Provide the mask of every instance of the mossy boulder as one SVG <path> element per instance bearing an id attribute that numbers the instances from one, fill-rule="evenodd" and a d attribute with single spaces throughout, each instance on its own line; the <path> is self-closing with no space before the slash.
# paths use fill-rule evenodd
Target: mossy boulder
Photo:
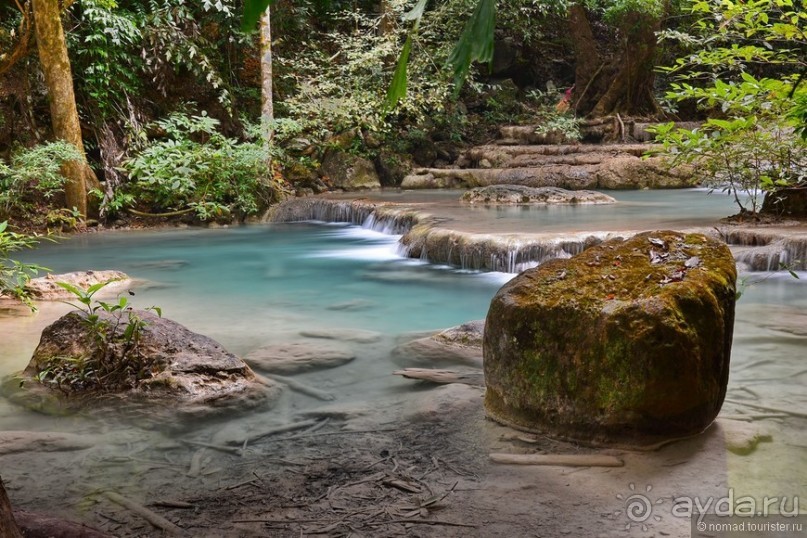
<path id="1" fill-rule="evenodd" d="M 494 420 L 519 428 L 598 445 L 643 447 L 702 432 L 717 416 L 726 393 L 734 318 L 736 265 L 726 244 L 702 235 L 660 231 L 642 233 L 624 241 L 613 239 L 569 259 L 554 260 L 524 272 L 500 289 L 493 299 L 487 317 L 483 346 L 487 412 Z"/>
<path id="2" fill-rule="evenodd" d="M 322 161 L 320 171 L 333 187 L 350 191 L 380 188 L 381 184 L 373 162 L 369 160 L 347 152 L 338 150 L 328 150 Z"/>

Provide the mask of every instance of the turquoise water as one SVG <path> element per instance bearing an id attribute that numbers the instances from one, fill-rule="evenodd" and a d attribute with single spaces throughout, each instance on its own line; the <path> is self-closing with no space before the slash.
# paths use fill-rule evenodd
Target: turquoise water
<path id="1" fill-rule="evenodd" d="M 387 191 L 368 193 L 366 198 L 402 203 L 414 203 L 423 204 L 423 211 L 432 211 L 450 221 L 450 227 L 472 231 L 493 233 L 532 232 L 620 231 L 626 230 L 675 229 L 682 227 L 714 226 L 718 220 L 738 212 L 738 207 L 727 193 L 699 188 L 689 189 L 622 191 L 601 191 L 617 199 L 617 204 L 585 205 L 471 205 L 457 203 L 463 191 L 457 190 L 433 191 Z M 352 198 L 347 193 L 341 197 Z"/>
<path id="2" fill-rule="evenodd" d="M 28 257 L 58 273 L 91 268 L 121 270 L 148 284 L 136 286 L 133 301 L 137 306 L 161 305 L 165 316 L 190 325 L 192 329 L 219 338 L 235 352 L 243 352 L 249 344 L 231 337 L 244 326 L 258 326 L 260 333 L 275 333 L 330 326 L 371 330 L 391 334 L 441 328 L 484 317 L 492 294 L 509 277 L 499 274 L 464 273 L 402 258 L 397 253 L 397 238 L 351 226 L 301 223 L 204 230 L 112 233 L 74 237 L 57 245 L 47 244 Z"/>

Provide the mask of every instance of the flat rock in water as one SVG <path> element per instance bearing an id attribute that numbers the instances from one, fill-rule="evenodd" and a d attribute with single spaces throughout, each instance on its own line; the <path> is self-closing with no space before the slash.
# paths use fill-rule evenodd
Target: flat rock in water
<path id="1" fill-rule="evenodd" d="M 410 413 L 410 418 L 421 420 L 445 420 L 447 416 L 462 412 L 472 408 L 481 408 L 484 394 L 484 388 L 465 384 L 454 384 L 442 385 L 419 395 Z"/>
<path id="2" fill-rule="evenodd" d="M 532 187 L 521 185 L 493 185 L 489 186 L 472 188 L 461 196 L 460 201 L 473 204 L 479 203 L 484 204 L 525 204 L 548 205 L 579 204 L 612 204 L 617 202 L 614 198 L 599 192 L 588 190 L 569 190 L 557 187 Z"/>
<path id="3" fill-rule="evenodd" d="M 372 301 L 364 299 L 356 299 L 332 304 L 325 308 L 329 310 L 342 311 L 357 311 L 370 309 L 376 306 L 376 303 Z"/>
<path id="4" fill-rule="evenodd" d="M 65 451 L 86 449 L 95 446 L 97 440 L 94 436 L 60 432 L 16 431 L 0 431 L 0 455 L 23 452 Z"/>
<path id="5" fill-rule="evenodd" d="M 97 296 L 113 295 L 125 290 L 131 286 L 132 280 L 128 275 L 122 272 L 113 270 L 89 270 L 60 274 L 51 274 L 30 280 L 26 285 L 26 289 L 38 300 L 61 300 L 74 298 L 73 294 L 61 287 L 56 283 L 64 282 L 86 291 L 90 287 L 101 282 L 111 282 L 100 291 Z"/>
<path id="6" fill-rule="evenodd" d="M 321 344 L 302 342 L 293 342 L 266 346 L 253 351 L 246 355 L 243 359 L 254 368 L 265 372 L 289 375 L 314 370 L 338 367 L 354 360 L 355 355 L 347 350 L 336 347 L 332 344 Z"/>
<path id="7" fill-rule="evenodd" d="M 477 367 L 482 367 L 482 339 L 484 328 L 484 320 L 478 320 L 450 328 L 431 336 L 416 339 L 400 344 L 393 349 L 392 355 L 396 363 L 406 366 L 418 366 L 459 365 Z"/>
<path id="8" fill-rule="evenodd" d="M 380 341 L 382 337 L 381 333 L 372 331 L 353 329 L 324 329 L 322 330 L 308 330 L 300 331 L 300 335 L 304 337 L 354 342 L 361 343 L 374 343 Z"/>
<path id="9" fill-rule="evenodd" d="M 485 325 L 485 319 L 467 322 L 457 326 L 449 328 L 438 333 L 433 336 L 434 340 L 450 345 L 475 348 L 481 349 L 483 344 L 483 337 Z"/>

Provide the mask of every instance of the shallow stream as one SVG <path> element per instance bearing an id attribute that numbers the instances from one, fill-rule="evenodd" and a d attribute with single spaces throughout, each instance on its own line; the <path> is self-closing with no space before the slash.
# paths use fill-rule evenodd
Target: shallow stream
<path id="1" fill-rule="evenodd" d="M 409 334 L 440 329 L 485 316 L 492 294 L 513 275 L 462 271 L 403 258 L 397 254 L 397 237 L 343 224 L 303 223 L 260 225 L 229 228 L 87 234 L 44 246 L 24 257 L 60 272 L 89 269 L 121 269 L 140 281 L 131 300 L 136 307 L 160 306 L 165 316 L 220 341 L 227 349 L 241 356 L 269 343 L 304 340 L 299 331 L 319 328 L 378 331 L 379 341 L 371 343 L 339 343 L 352 346 L 358 358 L 343 367 L 296 376 L 302 381 L 335 394 L 335 404 L 397 408 L 411 393 L 412 382 L 389 374 L 404 365 L 390 355 L 392 348 Z M 797 280 L 786 273 L 742 275 L 747 287 L 738 305 L 728 399 L 807 414 L 807 273 Z M 426 201 L 452 218 L 491 231 L 560 230 L 608 230 L 705 225 L 730 212 L 732 201 L 699 191 L 616 193 L 623 202 L 617 206 L 535 209 L 460 208 L 444 194 L 387 195 L 397 201 Z M 773 412 L 780 417 L 764 420 L 773 440 L 738 463 L 736 471 L 728 470 L 732 481 L 760 494 L 807 495 L 807 420 Z M 71 308 L 56 302 L 43 305 L 38 315 L 0 314 L 0 376 L 25 368 L 43 327 Z M 76 417 L 46 417 L 14 406 L 0 398 L 0 430 L 33 430 L 97 432 L 98 424 Z M 276 423 L 323 403 L 295 393 L 284 397 L 275 409 L 233 417 L 232 426 Z M 29 499 L 51 499 L 56 493 L 37 490 L 47 485 L 25 482 L 26 465 L 39 466 L 39 455 L 16 456 L 10 468 L 0 455 L 0 471 L 17 495 Z M 726 404 L 724 414 L 763 412 L 740 404 Z M 115 426 L 123 437 L 138 428 L 121 424 Z M 97 484 L 116 479 L 94 471 Z"/>

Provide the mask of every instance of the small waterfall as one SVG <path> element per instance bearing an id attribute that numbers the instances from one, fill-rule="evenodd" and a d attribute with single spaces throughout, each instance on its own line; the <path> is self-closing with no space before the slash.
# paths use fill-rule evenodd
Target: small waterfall
<path id="1" fill-rule="evenodd" d="M 799 236 L 784 238 L 778 237 L 770 232 L 760 231 L 739 230 L 721 234 L 730 246 L 736 261 L 745 270 L 757 272 L 762 271 L 767 272 L 785 270 L 802 271 L 807 270 L 807 236 Z"/>
<path id="2" fill-rule="evenodd" d="M 767 272 L 784 270 L 801 271 L 807 270 L 807 240 L 801 241 L 782 240 L 763 247 L 748 247 L 732 248 L 736 261 L 749 271 L 762 271 Z"/>
<path id="3" fill-rule="evenodd" d="M 389 204 L 379 204 L 363 200 L 346 201 L 327 199 L 296 198 L 282 203 L 272 210 L 268 220 L 272 222 L 288 222 L 313 221 L 350 223 L 368 229 L 391 235 L 401 235 L 410 230 L 418 221 L 428 217 L 408 208 L 397 207 Z"/>
<path id="4" fill-rule="evenodd" d="M 401 254 L 434 263 L 452 265 L 468 270 L 483 270 L 516 273 L 541 264 L 550 259 L 567 258 L 603 241 L 609 234 L 592 234 L 560 239 L 549 237 L 517 236 L 496 236 L 467 233 L 421 225 L 415 227 L 401 238 Z"/>
<path id="5" fill-rule="evenodd" d="M 604 233 L 574 234 L 562 237 L 522 235 L 492 235 L 467 233 L 435 227 L 436 221 L 429 215 L 410 208 L 388 203 L 376 203 L 365 200 L 340 200 L 317 198 L 300 198 L 287 201 L 274 208 L 269 218 L 273 222 L 319 221 L 348 223 L 391 235 L 401 235 L 398 252 L 403 256 L 437 264 L 449 265 L 469 270 L 483 270 L 516 273 L 556 258 L 568 258 L 609 238 L 626 238 L 633 233 L 614 234 Z M 807 234 L 784 238 L 775 230 L 718 230 L 718 235 L 730 245 L 738 264 L 744 269 L 750 271 L 807 270 Z"/>

